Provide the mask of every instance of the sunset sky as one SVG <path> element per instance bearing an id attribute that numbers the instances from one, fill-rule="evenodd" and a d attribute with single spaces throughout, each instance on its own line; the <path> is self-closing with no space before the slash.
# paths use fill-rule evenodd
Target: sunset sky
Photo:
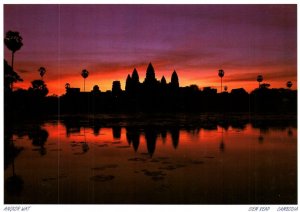
<path id="1" fill-rule="evenodd" d="M 87 69 L 91 73 L 86 80 L 86 91 L 91 90 L 93 86 L 97 84 L 101 91 L 111 90 L 113 80 L 120 80 L 122 89 L 125 89 L 125 81 L 127 76 L 135 67 L 138 71 L 141 83 L 144 79 L 146 68 L 152 61 L 158 81 L 164 75 L 168 83 L 174 69 L 178 72 L 180 87 L 195 84 L 200 87 L 211 86 L 220 89 L 219 69 L 224 69 L 223 85 L 227 85 L 229 89 L 244 87 L 248 92 L 257 87 L 256 76 L 261 73 L 264 77 L 264 82 L 271 84 L 271 88 L 285 87 L 287 81 L 293 81 L 293 89 L 297 89 L 297 5 L 4 5 L 4 33 L 10 30 L 20 32 L 24 45 L 15 55 L 15 61 L 14 68 L 25 81 L 13 86 L 28 89 L 32 80 L 40 78 L 38 70 L 42 65 L 47 69 L 44 79 L 49 89 L 49 95 L 55 94 L 60 95 L 65 92 L 64 84 L 68 82 L 73 87 L 80 87 L 83 91 L 83 79 L 80 74 L 83 69 Z M 11 65 L 11 53 L 4 45 L 4 57 Z"/>

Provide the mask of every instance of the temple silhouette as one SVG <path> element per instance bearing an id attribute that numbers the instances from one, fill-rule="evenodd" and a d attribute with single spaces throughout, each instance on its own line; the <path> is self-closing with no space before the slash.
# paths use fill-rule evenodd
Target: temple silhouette
<path id="1" fill-rule="evenodd" d="M 171 81 L 167 82 L 165 76 L 158 80 L 155 74 L 155 70 L 151 62 L 150 62 L 146 70 L 146 78 L 141 82 L 136 68 L 134 68 L 131 74 L 128 74 L 126 79 L 125 90 L 122 90 L 120 81 L 113 81 L 111 91 L 101 92 L 98 85 L 94 86 L 92 91 L 88 92 L 80 92 L 80 88 L 76 88 L 66 87 L 66 93 L 60 97 L 61 113 L 89 112 L 93 113 L 104 112 L 194 112 L 296 112 L 297 91 L 288 89 L 271 89 L 263 84 L 249 94 L 242 88 L 232 89 L 230 93 L 226 90 L 221 93 L 217 93 L 217 89 L 209 87 L 205 87 L 201 90 L 197 85 L 192 85 L 184 87 L 180 87 L 179 78 L 175 69 L 171 75 Z"/>
<path id="2" fill-rule="evenodd" d="M 96 84 L 91 91 L 82 91 L 78 88 L 71 87 L 67 82 L 65 86 L 66 92 L 61 96 L 47 96 L 48 90 L 46 85 L 43 80 L 36 80 L 32 81 L 32 85 L 28 90 L 20 89 L 14 91 L 10 90 L 13 80 L 5 76 L 5 96 L 4 107 L 6 115 L 19 116 L 49 114 L 86 114 L 105 113 L 160 112 L 166 113 L 183 112 L 232 112 L 265 113 L 273 112 L 280 113 L 296 113 L 297 109 L 297 91 L 288 88 L 270 89 L 268 84 L 261 84 L 260 87 L 248 93 L 242 88 L 232 89 L 230 93 L 225 89 L 222 93 L 217 93 L 217 89 L 209 87 L 205 87 L 201 89 L 196 85 L 181 87 L 179 77 L 174 69 L 171 75 L 171 81 L 167 82 L 165 76 L 158 80 L 155 74 L 155 70 L 151 62 L 146 69 L 146 78 L 141 82 L 136 68 L 133 69 L 132 73 L 127 75 L 125 86 L 125 90 L 122 90 L 121 82 L 116 80 L 112 82 L 112 89 L 103 93 Z M 11 67 L 5 62 L 5 73 L 12 73 Z M 20 80 L 19 75 L 13 75 L 14 79 Z"/>

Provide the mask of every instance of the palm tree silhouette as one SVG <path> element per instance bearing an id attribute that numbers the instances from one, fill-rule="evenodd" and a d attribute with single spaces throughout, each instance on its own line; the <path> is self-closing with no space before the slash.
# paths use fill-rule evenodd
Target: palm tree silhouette
<path id="1" fill-rule="evenodd" d="M 84 79 L 84 93 L 85 91 L 85 79 L 88 77 L 89 73 L 85 68 L 83 71 L 82 69 L 81 75 Z"/>
<path id="2" fill-rule="evenodd" d="M 293 85 L 291 81 L 288 81 L 286 84 L 286 86 L 290 89 L 292 86 Z"/>
<path id="3" fill-rule="evenodd" d="M 43 81 L 43 77 L 46 72 L 46 69 L 44 67 L 40 67 L 38 71 L 40 72 L 40 75 Z"/>
<path id="4" fill-rule="evenodd" d="M 221 79 L 221 94 L 222 92 L 222 77 L 224 76 L 224 72 L 221 68 L 218 72 L 218 75 Z"/>
<path id="5" fill-rule="evenodd" d="M 258 75 L 257 78 L 257 82 L 259 83 L 259 87 L 260 89 L 260 84 L 263 80 L 263 76 L 262 75 Z"/>
<path id="6" fill-rule="evenodd" d="M 8 31 L 6 34 L 5 39 L 4 37 L 4 42 L 7 48 L 11 51 L 12 51 L 12 60 L 11 65 L 13 71 L 14 58 L 14 53 L 20 49 L 23 45 L 22 41 L 22 37 L 19 34 L 19 32 Z M 13 82 L 11 85 L 11 90 L 13 87 Z"/>

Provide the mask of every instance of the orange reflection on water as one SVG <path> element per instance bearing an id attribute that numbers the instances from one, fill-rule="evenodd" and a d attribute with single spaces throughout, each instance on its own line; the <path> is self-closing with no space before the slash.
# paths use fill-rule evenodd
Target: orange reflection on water
<path id="1" fill-rule="evenodd" d="M 21 138 L 14 135 L 15 145 L 24 149 L 14 160 L 15 173 L 24 179 L 24 187 L 20 196 L 10 196 L 5 193 L 5 202 L 10 203 L 26 202 L 31 203 L 175 203 L 201 203 L 205 204 L 230 203 L 295 203 L 297 195 L 297 128 L 255 128 L 249 124 L 239 128 L 229 126 L 226 130 L 219 126 L 206 129 L 202 128 L 188 129 L 176 127 L 156 128 L 145 127 L 141 128 L 119 127 L 114 128 L 76 125 L 69 125 L 60 123 L 47 123 L 30 129 L 37 129 L 37 133 L 33 133 L 29 130 Z M 11 176 L 11 166 L 5 170 L 5 179 Z M 37 142 L 46 131 L 49 135 L 41 142 Z"/>

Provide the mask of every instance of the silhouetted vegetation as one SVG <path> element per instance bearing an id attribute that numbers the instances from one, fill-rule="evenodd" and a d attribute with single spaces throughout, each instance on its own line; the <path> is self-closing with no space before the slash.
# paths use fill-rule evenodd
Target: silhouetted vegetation
<path id="1" fill-rule="evenodd" d="M 4 42 L 7 48 L 12 52 L 11 69 L 13 72 L 14 70 L 14 55 L 16 51 L 20 50 L 23 45 L 22 40 L 23 40 L 19 32 L 9 31 L 5 33 L 7 34 L 6 35 L 4 39 Z M 13 85 L 14 81 L 11 81 L 11 90 L 13 89 Z"/>
<path id="2" fill-rule="evenodd" d="M 21 154 L 24 149 L 23 147 L 15 144 L 14 141 L 15 138 L 20 138 L 26 136 L 32 141 L 32 146 L 38 146 L 40 155 L 42 156 L 46 154 L 46 148 L 44 145 L 48 138 L 48 134 L 47 130 L 43 129 L 41 126 L 41 122 L 37 120 L 33 121 L 34 120 L 25 121 L 25 120 L 14 123 L 12 123 L 12 120 L 5 120 L 4 127 L 5 134 L 4 135 L 4 169 L 8 169 L 8 168 L 12 170 L 12 175 L 5 179 L 5 189 L 8 194 L 12 195 L 16 195 L 20 194 L 23 189 L 24 182 L 21 176 L 17 175 L 18 169 L 18 164 L 15 165 L 15 158 Z M 30 124 L 27 123 L 30 122 Z"/>
<path id="3" fill-rule="evenodd" d="M 10 67 L 5 59 L 4 62 L 4 88 L 5 94 L 12 92 L 12 84 L 17 82 L 19 81 L 23 81 L 23 79 L 13 70 L 11 66 Z"/>

